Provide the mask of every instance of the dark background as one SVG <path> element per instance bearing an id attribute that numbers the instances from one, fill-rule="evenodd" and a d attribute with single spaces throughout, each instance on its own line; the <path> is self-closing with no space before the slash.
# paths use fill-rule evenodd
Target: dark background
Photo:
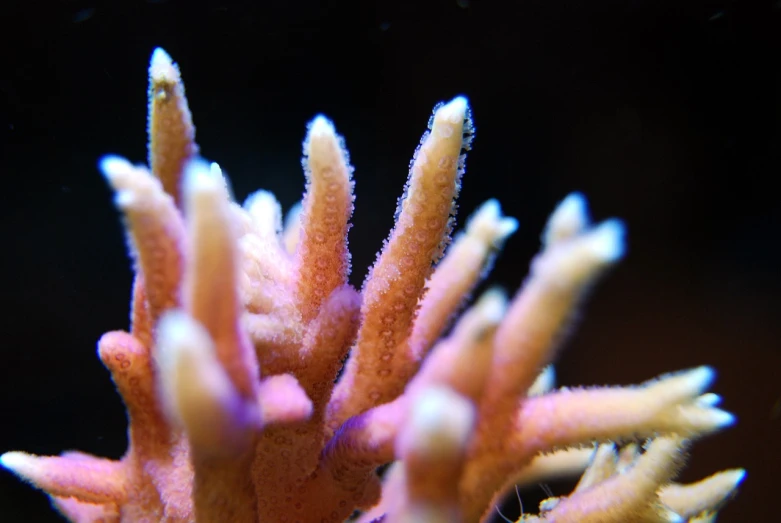
<path id="1" fill-rule="evenodd" d="M 9 2 L 0 10 L 0 238 L 3 312 L 0 316 L 0 451 L 20 449 L 47 455 L 71 448 L 118 458 L 126 448 L 124 409 L 94 351 L 102 332 L 127 326 L 131 277 L 123 233 L 109 190 L 95 167 L 99 156 L 113 151 L 137 162 L 146 160 L 146 68 L 153 47 L 163 46 L 181 66 L 203 156 L 222 163 L 240 200 L 257 187 L 274 190 L 286 208 L 301 196 L 300 147 L 306 124 L 318 111 L 330 116 L 345 137 L 356 169 L 357 197 L 351 243 L 354 256 L 354 283 L 359 285 L 390 227 L 410 159 L 435 103 L 462 93 L 470 98 L 478 131 L 463 186 L 461 219 L 487 197 L 495 197 L 522 224 L 496 265 L 492 280 L 514 290 L 522 280 L 548 213 L 570 190 L 587 194 L 596 219 L 620 215 L 629 227 L 627 258 L 597 290 L 557 365 L 561 384 L 629 384 L 674 370 L 710 363 L 720 372 L 712 390 L 724 396 L 724 408 L 737 414 L 738 426 L 697 443 L 682 480 L 691 481 L 721 469 L 742 466 L 749 471 L 743 490 L 722 514 L 721 521 L 773 521 L 781 465 L 781 362 L 779 202 L 771 183 L 781 169 L 781 46 L 778 39 L 781 3 L 689 0 L 574 0 L 365 2 L 260 1 L 256 2 L 112 2 L 110 7 L 80 2 Z M 42 495 L 0 471 L 0 521 L 58 521 Z"/>

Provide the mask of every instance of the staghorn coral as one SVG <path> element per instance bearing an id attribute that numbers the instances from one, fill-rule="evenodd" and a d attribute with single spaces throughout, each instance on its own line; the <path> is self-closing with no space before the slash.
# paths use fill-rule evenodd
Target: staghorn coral
<path id="1" fill-rule="evenodd" d="M 70 451 L 53 458 L 8 451 L 0 460 L 4 466 L 49 494 L 57 510 L 74 522 L 158 521 L 301 522 L 342 521 L 354 515 L 361 521 L 479 521 L 489 517 L 496 498 L 509 486 L 587 467 L 572 495 L 543 501 L 539 515 L 524 515 L 520 520 L 557 522 L 708 521 L 742 481 L 743 470 L 724 471 L 691 486 L 672 483 L 686 447 L 694 439 L 730 424 L 733 416 L 716 408 L 719 397 L 705 392 L 714 372 L 706 367 L 668 375 L 636 387 L 553 390 L 551 362 L 573 311 L 602 273 L 623 255 L 623 226 L 617 219 L 591 225 L 582 195 L 569 195 L 553 213 L 527 280 L 511 300 L 496 288 L 486 292 L 456 320 L 448 335 L 439 339 L 516 225 L 492 199 L 479 208 L 449 246 L 457 195 L 473 131 L 467 100 L 461 96 L 436 108 L 414 157 L 393 230 L 359 292 L 347 284 L 351 261 L 346 239 L 353 206 L 352 168 L 340 137 L 326 118 L 318 115 L 309 126 L 304 148 L 305 197 L 283 223 L 279 204 L 269 192 L 256 192 L 241 207 L 232 201 L 220 168 L 199 158 L 179 70 L 164 51 L 156 49 L 150 65 L 150 170 L 110 155 L 100 165 L 124 217 L 135 267 L 130 332 L 108 332 L 99 341 L 99 354 L 128 407 L 130 448 L 119 462 Z M 380 484 L 378 467 L 393 462 Z"/>

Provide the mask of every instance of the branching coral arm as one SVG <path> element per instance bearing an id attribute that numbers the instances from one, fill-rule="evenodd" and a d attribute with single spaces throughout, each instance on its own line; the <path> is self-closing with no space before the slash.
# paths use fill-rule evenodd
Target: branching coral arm
<path id="1" fill-rule="evenodd" d="M 512 477 L 511 483 L 521 486 L 532 485 L 563 477 L 576 476 L 586 469 L 593 454 L 593 449 L 583 448 L 568 448 L 548 453 L 537 455 L 529 464 Z"/>
<path id="2" fill-rule="evenodd" d="M 585 444 L 594 440 L 610 440 L 651 436 L 656 433 L 677 433 L 687 437 L 703 435 L 731 424 L 735 420 L 731 415 L 719 409 L 698 404 L 696 399 L 713 379 L 713 371 L 704 367 L 677 374 L 671 375 L 635 388 L 615 388 L 563 390 L 540 397 L 527 399 L 522 405 L 514 422 L 515 430 L 508 441 L 512 455 L 523 459 L 545 449 Z"/>
<path id="3" fill-rule="evenodd" d="M 396 440 L 396 454 L 401 458 L 406 479 L 403 500 L 387 513 L 386 522 L 435 523 L 458 523 L 462 520 L 458 498 L 458 484 L 451 479 L 460 476 L 465 460 L 465 451 L 474 426 L 475 414 L 474 403 L 445 387 L 431 387 L 420 391 L 406 423 Z"/>
<path id="4" fill-rule="evenodd" d="M 230 214 L 228 194 L 220 169 L 214 163 L 209 168 L 203 161 L 194 161 L 189 165 L 185 182 L 186 209 L 188 221 L 189 252 L 185 283 L 185 304 L 190 315 L 205 328 L 214 342 L 217 357 L 239 393 L 248 401 L 254 401 L 258 395 L 256 390 L 259 371 L 254 350 L 241 322 L 242 311 L 237 292 L 238 255 L 236 245 L 237 230 Z"/>
<path id="5" fill-rule="evenodd" d="M 533 262 L 530 276 L 512 303 L 497 333 L 491 374 L 481 408 L 493 414 L 480 423 L 478 438 L 491 438 L 490 433 L 502 433 L 511 417 L 505 415 L 515 410 L 518 398 L 525 394 L 544 365 L 550 362 L 555 347 L 560 342 L 571 315 L 585 293 L 605 268 L 619 259 L 623 251 L 622 239 L 623 229 L 618 221 L 609 221 L 570 239 L 550 246 Z"/>
<path id="6" fill-rule="evenodd" d="M 224 515 L 239 523 L 250 523 L 256 520 L 253 492 L 248 483 L 250 463 L 239 458 L 249 451 L 252 433 L 259 423 L 255 405 L 248 405 L 235 387 L 218 358 L 216 349 L 206 330 L 185 313 L 177 311 L 164 316 L 159 327 L 157 363 L 163 401 L 172 422 L 183 427 L 189 444 L 189 453 L 194 471 L 194 481 L 192 495 L 195 519 L 199 522 L 219 522 Z"/>
<path id="7" fill-rule="evenodd" d="M 185 167 L 198 151 L 194 138 L 195 132 L 179 69 L 166 52 L 160 48 L 156 48 L 152 55 L 149 71 L 149 117 L 148 121 L 149 143 L 149 164 L 153 173 L 161 182 L 165 192 L 173 198 L 179 208 L 182 208 L 181 184 Z"/>
<path id="8" fill-rule="evenodd" d="M 363 412 L 373 406 L 392 400 L 401 393 L 406 383 L 399 378 L 399 369 L 406 367 L 410 355 L 397 349 L 410 335 L 417 305 L 433 263 L 439 259 L 452 225 L 452 216 L 463 170 L 462 148 L 468 148 L 471 135 L 471 122 L 466 99 L 459 97 L 437 109 L 432 120 L 431 132 L 425 135 L 413 161 L 405 195 L 400 200 L 395 227 L 366 280 L 363 290 L 362 321 L 357 342 L 328 408 L 329 424 L 339 424 L 351 416 Z"/>
<path id="9" fill-rule="evenodd" d="M 728 499 L 733 495 L 745 477 L 745 469 L 731 469 L 716 473 L 700 481 L 690 484 L 683 485 L 675 483 L 667 485 L 660 490 L 659 495 L 661 502 L 685 519 L 689 519 L 705 513 L 715 512 Z"/>
<path id="10" fill-rule="evenodd" d="M 167 446 L 176 435 L 158 406 L 158 392 L 154 377 L 156 372 L 149 349 L 133 336 L 120 330 L 103 334 L 98 344 L 98 352 L 102 362 L 110 371 L 114 382 L 125 404 L 128 413 L 131 462 L 140 457 L 152 457 L 159 458 L 167 455 Z M 134 463 L 136 467 L 141 463 Z"/>
<path id="11" fill-rule="evenodd" d="M 467 298 L 475 285 L 489 269 L 495 255 L 501 248 L 505 241 L 517 228 L 517 221 L 513 218 L 503 216 L 498 201 L 491 199 L 482 205 L 467 222 L 465 230 L 457 235 L 427 282 L 409 341 L 410 365 L 407 374 L 411 377 L 417 370 L 417 365 L 441 335 L 450 319 Z"/>
<path id="12" fill-rule="evenodd" d="M 101 160 L 100 167 L 108 182 L 116 192 L 115 203 L 125 216 L 126 226 L 139 273 L 143 279 L 145 296 L 151 324 L 155 325 L 161 314 L 167 310 L 181 305 L 180 290 L 184 263 L 185 235 L 184 224 L 171 196 L 166 193 L 158 180 L 151 176 L 144 167 L 136 167 L 120 157 L 108 156 Z"/>
<path id="13" fill-rule="evenodd" d="M 497 436 L 512 433 L 513 418 L 519 402 L 527 393 L 544 366 L 549 363 L 573 311 L 598 277 L 605 269 L 620 258 L 623 252 L 623 228 L 619 221 L 612 220 L 569 237 L 564 234 L 553 235 L 560 241 L 550 242 L 532 263 L 531 274 L 513 300 L 495 335 L 493 357 L 485 391 L 480 401 L 479 418 L 475 436 L 470 449 L 471 456 L 462 483 L 463 500 L 467 519 L 478 519 L 477 510 L 482 514 L 491 498 L 525 462 L 512 463 L 504 457 L 505 450 L 502 438 Z M 556 211 L 548 230 L 560 228 L 559 223 L 568 221 L 558 219 L 564 213 Z M 583 217 L 579 221 L 586 224 L 587 218 Z"/>
<path id="14" fill-rule="evenodd" d="M 34 456 L 23 452 L 7 452 L 0 457 L 0 464 L 11 471 L 52 495 L 64 497 L 75 497 L 80 500 L 93 503 L 122 502 L 126 499 L 128 487 L 126 469 L 123 463 L 95 457 L 80 453 L 53 457 Z"/>
<path id="15" fill-rule="evenodd" d="M 682 463 L 681 440 L 674 437 L 660 437 L 652 441 L 645 452 L 637 461 L 633 468 L 623 475 L 616 475 L 588 489 L 577 492 L 566 498 L 548 503 L 545 508 L 550 509 L 542 513 L 538 521 L 562 523 L 622 523 L 630 521 L 650 523 L 681 522 L 681 518 L 658 503 L 656 493 L 659 488 L 674 477 Z"/>
<path id="16" fill-rule="evenodd" d="M 334 290 L 346 284 L 350 269 L 350 254 L 347 248 L 347 234 L 350 226 L 349 221 L 353 211 L 353 183 L 351 179 L 351 167 L 341 138 L 337 136 L 333 126 L 324 116 L 318 116 L 310 124 L 304 146 L 304 171 L 308 180 L 300 218 L 300 237 L 294 254 L 296 303 L 305 324 L 316 317 L 321 305 Z"/>
<path id="17" fill-rule="evenodd" d="M 249 195 L 241 208 L 231 204 L 236 218 L 243 226 L 238 239 L 238 247 L 241 263 L 239 274 L 239 288 L 242 302 L 247 311 L 256 314 L 268 314 L 276 311 L 288 304 L 288 300 L 281 299 L 290 287 L 294 278 L 292 261 L 281 242 L 280 229 L 281 207 L 273 194 L 267 191 L 261 190 Z"/>

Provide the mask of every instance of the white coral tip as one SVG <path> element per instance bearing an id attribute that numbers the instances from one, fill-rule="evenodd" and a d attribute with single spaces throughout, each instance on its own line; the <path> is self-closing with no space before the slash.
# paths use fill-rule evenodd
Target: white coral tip
<path id="1" fill-rule="evenodd" d="M 117 155 L 104 155 L 99 161 L 99 169 L 104 176 L 106 178 L 111 182 L 115 177 L 120 176 L 129 172 L 132 171 L 133 167 L 131 163 L 126 159 Z"/>
<path id="2" fill-rule="evenodd" d="M 335 129 L 331 121 L 323 115 L 317 115 L 311 122 L 309 125 L 309 133 L 310 137 L 317 137 L 325 135 L 335 135 Z"/>
<path id="3" fill-rule="evenodd" d="M 475 304 L 474 309 L 479 311 L 480 315 L 490 323 L 498 324 L 505 315 L 507 308 L 507 300 L 506 293 L 501 289 L 497 287 L 493 287 L 484 292 L 480 297 Z"/>
<path id="4" fill-rule="evenodd" d="M 216 163 L 209 164 L 201 159 L 198 158 L 191 161 L 186 165 L 183 185 L 185 194 L 196 194 L 217 191 L 221 184 L 222 173 L 219 167 Z"/>
<path id="5" fill-rule="evenodd" d="M 154 67 L 156 65 L 158 66 L 172 63 L 172 59 L 166 51 L 160 47 L 156 47 L 153 51 L 151 59 L 151 63 Z"/>
<path id="6" fill-rule="evenodd" d="M 718 429 L 725 428 L 734 424 L 736 419 L 734 415 L 726 411 L 719 409 L 713 409 L 709 411 L 709 417 L 711 422 L 714 427 Z"/>
<path id="7" fill-rule="evenodd" d="M 451 454 L 465 447 L 473 427 L 475 416 L 474 407 L 469 401 L 453 391 L 444 387 L 431 387 L 422 392 L 415 402 L 409 422 L 410 433 L 406 435 L 412 438 L 402 438 L 402 447 L 409 451 L 414 446 L 417 450 L 433 454 Z"/>
<path id="8" fill-rule="evenodd" d="M 150 62 L 149 75 L 153 82 L 162 82 L 175 83 L 179 81 L 179 73 L 172 59 L 168 53 L 159 47 L 154 49 Z"/>
<path id="9" fill-rule="evenodd" d="M 518 223 L 516 219 L 511 217 L 502 216 L 501 208 L 499 202 L 495 199 L 490 199 L 481 205 L 469 219 L 466 226 L 468 234 L 475 234 L 496 248 L 500 247 L 507 237 L 514 233 L 518 227 Z"/>
<path id="10" fill-rule="evenodd" d="M 468 99 L 464 96 L 458 96 L 437 110 L 436 116 L 444 119 L 453 123 L 461 123 L 465 119 L 468 106 Z"/>
<path id="11" fill-rule="evenodd" d="M 610 219 L 602 223 L 593 229 L 590 233 L 590 246 L 593 253 L 600 259 L 607 263 L 612 263 L 618 260 L 623 256 L 625 249 L 624 234 L 625 236 L 625 228 L 622 222 L 617 219 Z"/>
<path id="12" fill-rule="evenodd" d="M 697 394 L 703 391 L 712 383 L 715 378 L 715 370 L 708 366 L 700 366 L 685 373 L 686 380 L 688 387 L 692 392 L 693 394 Z"/>
<path id="13" fill-rule="evenodd" d="M 696 399 L 696 403 L 700 406 L 705 407 L 714 407 L 721 403 L 722 398 L 718 394 L 712 393 L 707 393 L 700 396 Z"/>
<path id="14" fill-rule="evenodd" d="M 6 452 L 0 456 L 0 465 L 9 470 L 14 472 L 18 472 L 21 469 L 30 464 L 30 456 L 25 453 L 16 451 Z"/>
<path id="15" fill-rule="evenodd" d="M 566 197 L 556 208 L 550 218 L 543 234 L 543 245 L 550 246 L 560 241 L 573 237 L 581 232 L 587 227 L 589 222 L 586 199 L 581 193 L 573 192 Z"/>

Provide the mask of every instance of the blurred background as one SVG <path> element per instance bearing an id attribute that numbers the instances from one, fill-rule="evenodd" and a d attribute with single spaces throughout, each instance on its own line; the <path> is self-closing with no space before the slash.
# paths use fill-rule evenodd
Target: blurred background
<path id="1" fill-rule="evenodd" d="M 557 369 L 561 385 L 631 384 L 671 371 L 708 363 L 719 371 L 712 390 L 724 397 L 723 407 L 738 416 L 737 426 L 697 443 L 681 479 L 690 482 L 725 468 L 744 466 L 749 472 L 740 494 L 722 513 L 721 521 L 773 521 L 775 487 L 781 474 L 781 247 L 781 207 L 772 183 L 781 168 L 781 2 L 674 0 L 373 1 L 271 1 L 255 2 L 5 2 L 0 19 L 0 124 L 0 227 L 3 312 L 0 316 L 0 451 L 19 449 L 49 455 L 71 448 L 111 457 L 121 457 L 126 445 L 124 408 L 94 350 L 103 331 L 127 328 L 131 275 L 123 231 L 109 191 L 96 166 L 101 154 L 118 153 L 138 162 L 146 161 L 147 65 L 153 48 L 162 45 L 181 66 L 203 156 L 226 169 L 238 200 L 260 187 L 274 191 L 287 209 L 304 190 L 299 158 L 306 124 L 317 112 L 328 115 L 345 138 L 355 170 L 357 200 L 352 229 L 353 283 L 359 285 L 390 227 L 412 155 L 435 103 L 463 93 L 470 98 L 477 132 L 463 184 L 459 223 L 482 201 L 495 196 L 521 226 L 497 261 L 490 281 L 514 291 L 522 281 L 549 212 L 571 190 L 587 194 L 595 220 L 619 215 L 629 227 L 627 258 L 600 285 L 578 319 L 579 326 L 561 353 Z M 0 470 L 0 522 L 59 522 L 44 496 Z M 524 493 L 525 511 L 535 511 L 545 486 Z M 555 494 L 564 494 L 571 485 L 550 484 Z M 516 518 L 516 500 L 503 511 Z"/>

